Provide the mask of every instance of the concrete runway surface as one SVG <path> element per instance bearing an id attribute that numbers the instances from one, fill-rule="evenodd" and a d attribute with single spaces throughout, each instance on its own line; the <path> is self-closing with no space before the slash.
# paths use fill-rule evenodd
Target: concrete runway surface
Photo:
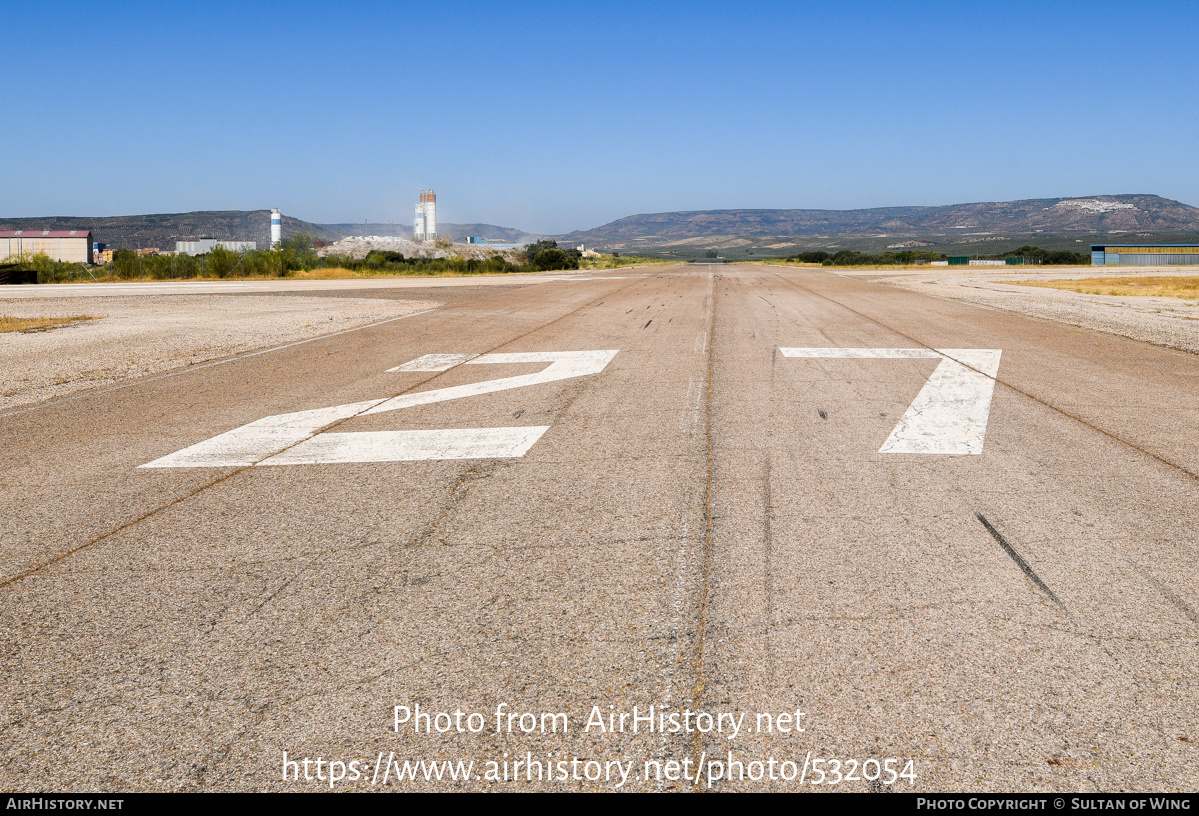
<path id="1" fill-rule="evenodd" d="M 812 270 L 689 265 L 474 291 L 431 312 L 252 357 L 70 399 L 0 419 L 0 664 L 0 788 L 24 790 L 424 790 L 469 789 L 859 790 L 942 791 L 1194 790 L 1199 784 L 1199 359 L 1195 355 Z M 422 777 L 441 760 L 474 762 L 469 781 Z M 655 705 L 655 728 L 618 716 Z M 402 288 L 394 296 L 438 301 L 437 290 Z"/>
<path id="2" fill-rule="evenodd" d="M 466 277 L 411 276 L 358 279 L 267 280 L 137 281 L 103 282 L 43 284 L 6 287 L 3 297 L 24 299 L 106 297 L 140 295 L 290 293 L 305 292 L 320 292 L 327 293 L 351 291 L 357 294 L 402 289 L 435 289 L 487 286 L 518 286 L 551 281 L 574 280 L 584 275 L 589 279 L 596 279 L 604 275 L 569 271 L 554 273 L 517 273 L 505 275 L 481 275 Z M 616 269 L 615 274 L 627 274 L 636 266 Z"/>

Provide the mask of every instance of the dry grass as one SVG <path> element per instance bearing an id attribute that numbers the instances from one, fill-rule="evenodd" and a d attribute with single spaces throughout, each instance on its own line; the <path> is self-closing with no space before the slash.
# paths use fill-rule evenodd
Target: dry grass
<path id="1" fill-rule="evenodd" d="M 7 332 L 30 332 L 47 330 L 55 327 L 83 321 L 100 319 L 96 316 L 82 315 L 59 317 L 15 317 L 0 315 L 0 333 Z"/>
<path id="2" fill-rule="evenodd" d="M 509 273 L 486 273 L 478 272 L 468 273 L 452 270 L 399 270 L 391 269 L 375 270 L 369 269 L 353 270 L 341 267 L 325 267 L 309 270 L 300 270 L 290 271 L 286 277 L 275 275 L 237 275 L 224 278 L 204 276 L 176 277 L 172 279 L 160 279 L 154 282 L 162 283 L 204 281 L 208 282 L 219 281 L 255 281 L 355 279 L 430 277 L 478 277 L 504 275 Z M 88 281 L 74 281 L 78 283 Z"/>
<path id="3" fill-rule="evenodd" d="M 580 259 L 580 270 L 599 270 L 625 268 L 630 266 L 677 265 L 681 261 L 655 257 L 628 255 L 617 256 L 601 255 L 599 257 L 589 256 Z"/>
<path id="4" fill-rule="evenodd" d="M 1058 289 L 1094 295 L 1145 296 L 1168 297 L 1191 299 L 1199 298 L 1199 276 L 1159 276 L 1155 277 L 1140 277 L 1092 278 L 1072 280 L 1030 281 L 999 281 L 1000 283 Z"/>
<path id="5" fill-rule="evenodd" d="M 330 268 L 319 268 L 311 270 L 302 270 L 294 272 L 287 277 L 299 280 L 347 279 L 352 279 L 366 277 L 362 274 L 353 270 L 340 267 L 332 267 Z"/>

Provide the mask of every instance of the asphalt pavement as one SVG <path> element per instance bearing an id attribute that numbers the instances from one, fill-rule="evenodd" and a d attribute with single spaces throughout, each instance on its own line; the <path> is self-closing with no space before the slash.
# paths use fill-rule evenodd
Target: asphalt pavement
<path id="1" fill-rule="evenodd" d="M 12 790 L 855 790 L 944 791 L 1194 790 L 1199 784 L 1199 358 L 1189 353 L 814 270 L 694 264 L 567 276 L 526 286 L 490 286 L 439 299 L 437 286 L 397 288 L 395 297 L 442 302 L 433 311 L 215 365 L 75 396 L 0 419 L 0 788 Z M 304 290 L 314 298 L 344 294 L 345 286 Z"/>

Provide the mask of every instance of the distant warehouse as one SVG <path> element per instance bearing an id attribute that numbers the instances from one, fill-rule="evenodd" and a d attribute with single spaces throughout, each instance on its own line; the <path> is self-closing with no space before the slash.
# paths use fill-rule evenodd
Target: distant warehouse
<path id="1" fill-rule="evenodd" d="M 1199 265 L 1199 244 L 1159 245 L 1126 245 L 1092 245 L 1092 265 L 1163 266 L 1186 265 Z"/>
<path id="2" fill-rule="evenodd" d="M 202 238 L 194 240 L 176 242 L 176 253 L 194 256 L 208 253 L 218 247 L 234 252 L 244 252 L 256 250 L 256 241 L 236 241 Z"/>
<path id="3" fill-rule="evenodd" d="M 0 260 L 21 255 L 43 254 L 56 261 L 93 264 L 93 250 L 92 235 L 89 230 L 0 230 Z"/>

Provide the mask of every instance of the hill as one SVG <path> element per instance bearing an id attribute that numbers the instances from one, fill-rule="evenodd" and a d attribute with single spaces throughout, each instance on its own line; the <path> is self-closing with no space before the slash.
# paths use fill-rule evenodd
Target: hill
<path id="1" fill-rule="evenodd" d="M 201 211 L 188 213 L 90 217 L 56 216 L 28 218 L 0 218 L 0 229 L 91 229 L 95 241 L 106 243 L 111 247 L 174 249 L 175 241 L 203 237 L 231 240 L 256 241 L 260 249 L 269 246 L 270 210 L 251 211 Z M 283 215 L 283 232 L 284 238 L 299 231 L 309 232 L 321 240 L 336 240 L 342 236 L 321 226 Z"/>
<path id="2" fill-rule="evenodd" d="M 1034 243 L 1078 243 L 1120 235 L 1153 239 L 1157 236 L 1199 233 L 1199 208 L 1153 195 L 1105 195 L 1080 198 L 1060 198 L 962 204 L 932 207 L 920 206 L 843 210 L 718 210 L 632 215 L 591 230 L 572 232 L 563 239 L 615 250 L 676 248 L 682 252 L 721 247 L 746 252 L 768 250 L 762 254 L 786 254 L 787 249 L 814 246 L 840 246 L 849 248 L 876 249 L 897 245 L 940 247 L 1029 239 Z"/>

